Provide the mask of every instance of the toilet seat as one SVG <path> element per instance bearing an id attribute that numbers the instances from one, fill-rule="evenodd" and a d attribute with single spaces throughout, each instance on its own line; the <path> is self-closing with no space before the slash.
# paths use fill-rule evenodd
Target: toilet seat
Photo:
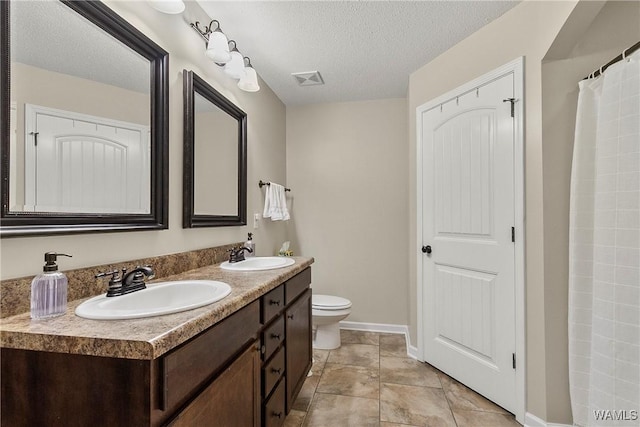
<path id="1" fill-rule="evenodd" d="M 312 294 L 312 308 L 320 310 L 342 310 L 350 308 L 353 304 L 348 299 L 336 296 L 326 295 L 320 295 Z"/>

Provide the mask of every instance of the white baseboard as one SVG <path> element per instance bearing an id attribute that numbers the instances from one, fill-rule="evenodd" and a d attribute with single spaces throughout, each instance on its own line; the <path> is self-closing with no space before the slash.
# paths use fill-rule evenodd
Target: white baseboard
<path id="1" fill-rule="evenodd" d="M 340 321 L 340 329 L 374 332 L 398 334 L 404 334 L 407 347 L 407 355 L 412 358 L 417 359 L 417 348 L 410 345 L 410 340 L 408 326 L 406 325 L 389 324 L 369 323 L 362 322 Z"/>
<path id="2" fill-rule="evenodd" d="M 361 322 L 341 321 L 339 323 L 341 329 L 354 330 L 376 332 L 386 333 L 401 334 L 408 334 L 408 326 L 406 325 L 389 324 L 369 323 Z"/>
<path id="3" fill-rule="evenodd" d="M 525 415 L 525 421 L 524 425 L 527 427 L 547 427 L 547 423 L 543 420 L 530 413 L 527 412 Z"/>
<path id="4" fill-rule="evenodd" d="M 526 427 L 572 427 L 569 425 L 565 424 L 549 423 L 532 414 L 527 412 L 525 416 L 525 420 L 524 425 Z"/>

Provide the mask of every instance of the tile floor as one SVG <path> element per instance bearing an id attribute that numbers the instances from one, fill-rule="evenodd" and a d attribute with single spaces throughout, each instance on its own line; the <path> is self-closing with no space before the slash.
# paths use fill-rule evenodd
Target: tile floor
<path id="1" fill-rule="evenodd" d="M 342 346 L 335 350 L 314 350 L 313 375 L 307 379 L 285 422 L 285 427 L 341 427 L 357 427 L 372 426 L 389 427 L 412 426 L 485 426 L 489 427 L 520 426 L 511 414 L 429 365 L 407 357 L 405 339 L 403 335 L 341 330 Z"/>

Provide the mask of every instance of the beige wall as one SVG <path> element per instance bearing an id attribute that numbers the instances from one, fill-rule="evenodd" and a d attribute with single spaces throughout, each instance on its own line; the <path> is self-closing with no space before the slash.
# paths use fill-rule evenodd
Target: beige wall
<path id="1" fill-rule="evenodd" d="M 185 19 L 207 21 L 198 6 L 191 2 L 187 2 L 187 11 L 182 15 L 164 15 L 150 8 L 146 2 L 109 0 L 105 3 L 170 53 L 169 82 L 170 99 L 169 118 L 169 164 L 169 230 L 19 238 L 3 238 L 0 242 L 1 279 L 5 279 L 38 273 L 41 269 L 44 251 L 59 251 L 75 255 L 61 262 L 62 270 L 178 252 L 246 240 L 246 233 L 253 230 L 252 221 L 245 227 L 182 229 L 182 72 L 184 68 L 193 70 L 247 113 L 248 119 L 248 218 L 255 212 L 261 212 L 264 198 L 257 184 L 259 179 L 286 182 L 285 107 L 273 92 L 262 82 L 258 93 L 246 93 L 237 88 L 236 81 L 226 77 L 221 69 L 204 57 L 204 41 L 189 26 Z M 262 221 L 255 237 L 258 255 L 272 254 L 285 238 L 285 224 Z"/>
<path id="2" fill-rule="evenodd" d="M 341 296 L 350 299 L 354 305 L 348 321 L 406 325 L 408 267 L 406 210 L 408 202 L 407 188 L 406 101 L 402 99 L 325 104 L 287 108 L 287 177 L 293 199 L 290 235 L 294 252 L 315 257 L 313 276 L 314 292 Z"/>
<path id="3" fill-rule="evenodd" d="M 556 391 L 548 389 L 545 383 L 545 317 L 544 294 L 543 217 L 542 202 L 543 195 L 541 107 L 541 61 L 562 26 L 577 3 L 570 1 L 557 2 L 525 1 L 493 22 L 484 27 L 411 75 L 408 92 L 409 114 L 409 178 L 410 270 L 410 327 L 413 346 L 417 344 L 416 295 L 416 254 L 421 242 L 416 239 L 416 175 L 414 158 L 416 150 L 415 129 L 415 109 L 424 103 L 520 56 L 525 56 L 525 155 L 526 251 L 526 291 L 527 327 L 526 331 L 527 361 L 527 411 L 546 420 L 547 401 L 556 399 Z"/>
<path id="4" fill-rule="evenodd" d="M 554 399 L 547 400 L 547 421 L 570 424 L 571 418 L 567 409 L 570 405 L 568 380 L 568 287 L 569 195 L 574 133 L 578 89 L 577 82 L 594 70 L 616 56 L 624 49 L 640 40 L 640 2 L 616 1 L 603 4 L 582 1 L 574 10 L 546 56 L 542 68 L 542 108 L 544 239 L 544 294 L 546 345 L 546 377 L 547 389 L 557 391 Z"/>

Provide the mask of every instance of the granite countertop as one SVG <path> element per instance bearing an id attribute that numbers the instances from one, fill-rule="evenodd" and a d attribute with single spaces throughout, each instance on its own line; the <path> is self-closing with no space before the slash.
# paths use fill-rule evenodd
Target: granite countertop
<path id="1" fill-rule="evenodd" d="M 227 317 L 308 267 L 314 262 L 313 258 L 293 257 L 296 262 L 292 266 L 278 269 L 252 272 L 234 272 L 222 270 L 218 264 L 192 270 L 179 274 L 162 278 L 155 281 L 184 280 L 191 279 L 216 280 L 228 283 L 233 291 L 221 301 L 200 308 L 173 314 L 139 319 L 117 320 L 91 320 L 78 317 L 74 313 L 76 307 L 86 299 L 70 301 L 66 314 L 55 318 L 40 320 L 32 320 L 28 312 L 0 320 L 0 347 L 42 351 L 145 360 L 155 359 Z"/>

